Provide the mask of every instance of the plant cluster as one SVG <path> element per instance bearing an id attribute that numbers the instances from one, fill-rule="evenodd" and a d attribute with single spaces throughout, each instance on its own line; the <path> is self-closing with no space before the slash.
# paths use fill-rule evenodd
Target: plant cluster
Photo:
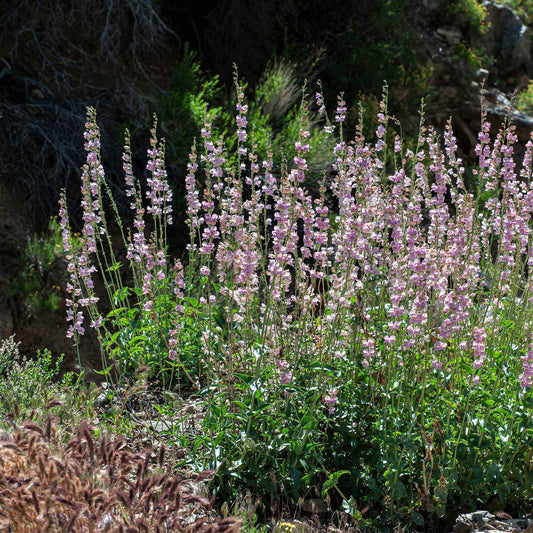
<path id="1" fill-rule="evenodd" d="M 61 286 L 65 273 L 64 252 L 62 246 L 61 226 L 56 218 L 51 218 L 48 227 L 48 233 L 28 238 L 26 247 L 22 255 L 22 263 L 20 271 L 13 283 L 12 291 L 26 313 L 31 316 L 37 316 L 44 312 L 52 312 L 57 311 L 61 300 Z M 78 246 L 74 237 L 74 247 Z"/>
<path id="2" fill-rule="evenodd" d="M 533 7 L 528 0 L 504 0 L 504 4 L 509 6 L 518 13 L 518 14 L 524 21 L 526 25 L 529 25 L 533 19 Z"/>
<path id="3" fill-rule="evenodd" d="M 440 6 L 442 22 L 458 25 L 463 32 L 483 33 L 488 27 L 485 20 L 486 14 L 486 8 L 480 0 L 453 0 L 450 2 L 441 2 Z"/>
<path id="4" fill-rule="evenodd" d="M 517 109 L 522 112 L 526 114 L 530 114 L 533 110 L 533 83 L 530 82 L 526 88 L 521 92 L 519 94 L 517 98 L 516 105 Z"/>
<path id="5" fill-rule="evenodd" d="M 202 434 L 186 434 L 177 428 L 173 439 L 191 448 L 190 463 L 214 470 L 214 487 L 220 499 L 230 499 L 246 488 L 261 496 L 265 506 L 275 512 L 287 503 L 301 505 L 306 498 L 320 496 L 333 508 L 343 508 L 358 522 L 421 524 L 447 519 L 457 504 L 472 506 L 493 499 L 505 508 L 531 502 L 533 427 L 531 418 L 533 366 L 533 287 L 529 271 L 533 258 L 532 142 L 528 143 L 521 167 L 514 160 L 514 126 L 505 126 L 493 138 L 484 113 L 477 149 L 476 190 L 468 190 L 463 181 L 464 171 L 450 122 L 442 139 L 422 121 L 415 148 L 405 146 L 387 110 L 386 96 L 379 105 L 374 140 L 366 138 L 360 123 L 353 140 L 346 140 L 342 128 L 348 108 L 341 96 L 331 121 L 327 116 L 321 91 L 316 94 L 316 109 L 323 118 L 322 128 L 333 141 L 333 178 L 322 181 L 315 196 L 305 186 L 312 141 L 309 113 L 304 104 L 294 142 L 294 156 L 276 174 L 271 158 L 259 158 L 243 90 L 237 85 L 235 152 L 227 152 L 225 140 L 206 122 L 201 132 L 201 143 L 191 149 L 186 184 L 189 233 L 188 257 L 171 262 L 165 242 L 171 222 L 170 190 L 165 178 L 164 147 L 153 127 L 145 194 L 132 174 L 129 144 L 124 153 L 126 193 L 131 199 L 135 226 L 127 232 L 121 225 L 126 255 L 119 263 L 107 232 L 104 198 L 113 205 L 100 160 L 100 140 L 94 112 L 90 109 L 85 136 L 87 159 L 82 178 L 84 224 L 78 253 L 73 249 L 64 198 L 60 215 L 71 276 L 68 303 L 69 334 L 79 343 L 87 319 L 98 335 L 107 372 L 120 380 L 144 364 L 167 387 L 194 384 L 207 407 Z M 104 279 L 111 311 L 104 313 L 93 285 L 97 271 Z"/>
<path id="6" fill-rule="evenodd" d="M 43 428 L 33 423 L 26 423 L 22 429 L 0 437 L 0 528 L 7 533 L 15 533 L 45 531 L 51 533 L 67 531 L 71 532 L 102 531 L 117 533 L 160 533 L 174 531 L 225 533 L 239 530 L 239 522 L 231 518 L 211 520 L 207 512 L 210 503 L 198 493 L 197 485 L 207 478 L 206 473 L 193 480 L 182 479 L 164 468 L 165 450 L 163 445 L 155 455 L 149 450 L 136 454 L 127 450 L 123 439 L 109 440 L 104 436 L 99 442 L 95 441 L 93 431 L 86 422 L 80 423 L 73 438 L 65 445 L 58 439 L 52 419 L 48 418 Z M 156 471 L 150 466 L 154 458 L 160 468 Z"/>
<path id="7" fill-rule="evenodd" d="M 39 422 L 44 422 L 44 417 L 52 413 L 67 430 L 81 415 L 86 406 L 82 404 L 82 398 L 77 398 L 74 391 L 78 390 L 79 382 L 72 373 L 65 374 L 61 377 L 60 367 L 63 357 L 54 358 L 48 349 L 37 353 L 35 359 L 28 359 L 21 356 L 19 352 L 19 343 L 14 342 L 14 336 L 0 342 L 0 426 L 7 430 L 17 426 L 20 421 L 29 419 Z"/>
<path id="8" fill-rule="evenodd" d="M 157 108 L 157 113 L 169 133 L 167 157 L 186 173 L 189 151 L 195 139 L 201 138 L 207 116 L 214 136 L 225 138 L 228 162 L 234 164 L 238 155 L 235 132 L 235 93 L 228 97 L 223 89 L 218 76 L 204 72 L 196 54 L 186 46 L 183 56 L 177 63 L 173 73 L 172 89 L 162 99 Z M 280 171 L 283 158 L 291 160 L 295 154 L 293 139 L 297 135 L 300 125 L 304 95 L 301 86 L 303 77 L 300 71 L 310 71 L 311 77 L 313 68 L 296 65 L 287 60 L 274 60 L 269 62 L 254 88 L 244 87 L 250 94 L 249 108 L 246 119 L 248 129 L 254 132 L 257 156 L 261 160 L 268 158 L 270 152 L 275 170 Z M 333 146 L 330 136 L 320 127 L 321 115 L 316 111 L 308 116 L 312 150 L 307 154 L 308 166 L 307 185 L 316 187 L 324 168 L 330 168 L 333 161 L 332 152 Z"/>

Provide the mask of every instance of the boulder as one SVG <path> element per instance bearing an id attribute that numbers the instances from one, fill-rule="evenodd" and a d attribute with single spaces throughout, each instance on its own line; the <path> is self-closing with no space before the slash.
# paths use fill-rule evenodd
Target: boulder
<path id="1" fill-rule="evenodd" d="M 533 521 L 526 519 L 514 519 L 509 515 L 501 510 L 493 514 L 485 510 L 481 510 L 470 513 L 460 514 L 457 518 L 452 533 L 476 533 L 487 532 L 526 533 L 532 533 L 533 529 Z"/>
<path id="2" fill-rule="evenodd" d="M 488 27 L 482 34 L 472 37 L 472 45 L 483 50 L 486 55 L 494 57 L 496 62 L 493 68 L 500 79 L 517 72 L 524 72 L 533 77 L 533 64 L 531 52 L 531 40 L 533 31 L 525 25 L 515 12 L 509 7 L 505 5 L 498 5 L 491 1 L 483 2 L 487 14 L 485 20 Z"/>
<path id="3" fill-rule="evenodd" d="M 499 90 L 494 88 L 486 89 L 485 98 L 485 105 L 487 113 L 487 117 L 492 126 L 492 131 L 494 135 L 501 126 L 508 118 L 511 107 L 511 103 L 508 95 Z M 472 151 L 477 143 L 477 132 L 480 126 L 480 119 L 481 113 L 479 97 L 474 101 L 467 102 L 460 111 L 460 115 L 465 122 L 469 123 L 472 129 L 472 133 L 475 144 L 469 147 Z M 516 128 L 516 132 L 519 144 L 523 145 L 530 140 L 533 129 L 533 117 L 525 114 L 514 109 L 510 117 Z"/>
<path id="4" fill-rule="evenodd" d="M 460 42 L 462 38 L 462 33 L 458 28 L 454 27 L 438 27 L 435 32 L 438 38 L 442 39 L 448 45 L 453 47 L 457 46 Z"/>

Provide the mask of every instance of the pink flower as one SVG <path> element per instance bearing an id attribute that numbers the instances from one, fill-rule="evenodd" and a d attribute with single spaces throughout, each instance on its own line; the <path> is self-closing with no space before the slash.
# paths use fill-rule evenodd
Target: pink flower
<path id="1" fill-rule="evenodd" d="M 324 400 L 325 404 L 329 407 L 329 414 L 334 414 L 335 410 L 335 406 L 338 402 L 338 391 L 337 389 L 333 389 L 325 396 Z"/>
<path id="2" fill-rule="evenodd" d="M 342 123 L 344 122 L 347 108 L 346 107 L 346 103 L 343 99 L 342 94 L 338 96 L 338 103 L 335 118 L 335 122 Z"/>
<path id="3" fill-rule="evenodd" d="M 291 371 L 286 371 L 288 372 L 282 372 L 280 378 L 280 383 L 283 385 L 289 384 L 292 380 L 293 376 Z"/>

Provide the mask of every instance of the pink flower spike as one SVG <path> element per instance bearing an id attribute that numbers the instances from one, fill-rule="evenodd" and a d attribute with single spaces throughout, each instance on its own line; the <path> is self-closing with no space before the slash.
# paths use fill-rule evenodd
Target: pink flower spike
<path id="1" fill-rule="evenodd" d="M 283 385 L 289 384 L 292 380 L 292 372 L 290 371 L 286 372 L 281 373 L 280 382 Z"/>

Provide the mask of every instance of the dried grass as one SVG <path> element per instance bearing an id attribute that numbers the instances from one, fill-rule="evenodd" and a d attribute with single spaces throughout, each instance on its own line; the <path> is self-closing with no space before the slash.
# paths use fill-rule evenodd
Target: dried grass
<path id="1" fill-rule="evenodd" d="M 130 453 L 123 438 L 112 440 L 104 437 L 97 443 L 93 430 L 86 421 L 80 423 L 73 438 L 64 446 L 53 421 L 49 419 L 43 427 L 30 422 L 12 434 L 0 438 L 0 531 L 7 533 L 31 533 L 88 532 L 103 531 L 113 533 L 154 533 L 176 531 L 234 532 L 240 530 L 240 521 L 230 518 L 213 520 L 209 501 L 197 494 L 196 485 L 209 477 L 207 473 L 190 480 L 174 476 L 169 468 L 155 470 L 151 466 L 152 460 L 158 459 L 162 466 L 164 451 L 154 454 L 149 450 L 139 453 Z"/>

